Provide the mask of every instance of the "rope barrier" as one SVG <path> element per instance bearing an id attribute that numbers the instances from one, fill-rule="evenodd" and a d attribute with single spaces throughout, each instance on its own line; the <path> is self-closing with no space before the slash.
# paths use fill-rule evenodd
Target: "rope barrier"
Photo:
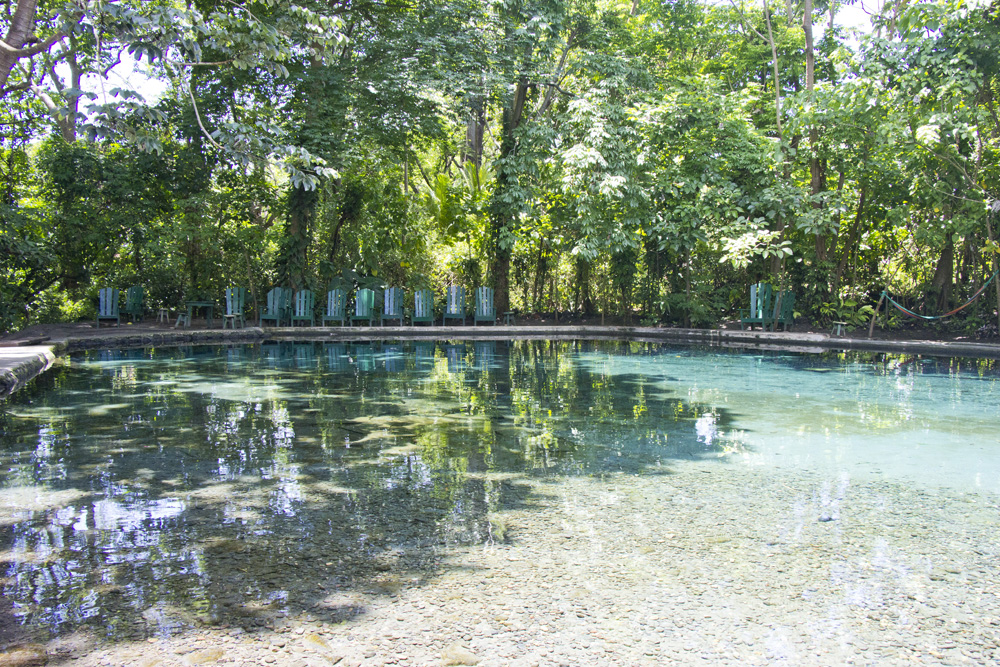
<path id="1" fill-rule="evenodd" d="M 1000 272 L 999 268 L 972 296 L 967 302 L 955 309 L 941 315 L 935 316 L 927 316 L 918 314 L 906 308 L 893 299 L 889 295 L 887 291 L 883 290 L 882 294 L 896 309 L 905 314 L 925 321 L 929 321 L 946 318 L 959 312 L 971 304 L 987 287 L 997 276 Z"/>

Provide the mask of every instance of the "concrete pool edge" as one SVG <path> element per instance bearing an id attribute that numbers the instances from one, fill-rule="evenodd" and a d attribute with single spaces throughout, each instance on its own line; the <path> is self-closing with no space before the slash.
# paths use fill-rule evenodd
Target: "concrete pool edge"
<path id="1" fill-rule="evenodd" d="M 45 344 L 0 346 L 0 398 L 9 395 L 52 366 L 58 357 L 70 352 L 115 347 L 145 347 L 161 345 L 254 343 L 266 340 L 335 341 L 351 340 L 466 339 L 622 340 L 642 342 L 667 342 L 744 349 L 820 352 L 833 350 L 885 352 L 953 357 L 1000 358 L 1000 345 L 949 341 L 901 341 L 837 338 L 825 334 L 708 329 L 693 329 L 619 326 L 558 325 L 554 326 L 506 326 L 354 327 L 266 328 L 252 327 L 236 330 L 195 330 L 151 329 L 133 330 L 108 329 L 80 334 L 69 334 Z"/>

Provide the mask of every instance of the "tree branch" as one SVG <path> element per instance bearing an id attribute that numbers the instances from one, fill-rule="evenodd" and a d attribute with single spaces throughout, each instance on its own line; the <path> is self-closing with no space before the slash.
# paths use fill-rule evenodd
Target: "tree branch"
<path id="1" fill-rule="evenodd" d="M 32 87 L 30 82 L 26 82 L 17 85 L 0 88 L 0 98 L 6 95 L 9 93 L 28 90 Z"/>
<path id="2" fill-rule="evenodd" d="M 745 15 L 741 7 L 736 4 L 735 0 L 730 0 L 730 3 L 736 11 L 738 15 L 745 32 L 754 32 L 760 39 L 764 40 L 768 39 L 763 34 L 756 30 L 757 29 L 747 22 Z"/>
<path id="3" fill-rule="evenodd" d="M 773 62 L 773 73 L 775 92 L 776 124 L 780 142 L 784 142 L 781 120 L 781 95 L 777 49 L 773 34 L 771 20 L 771 13 L 767 0 L 764 0 L 764 14 L 768 31 L 768 41 L 771 47 Z"/>
<path id="4" fill-rule="evenodd" d="M 232 63 L 234 59 L 228 59 L 221 61 L 214 61 L 210 62 L 206 61 L 200 61 L 190 62 L 171 60 L 166 60 L 169 64 L 181 67 L 213 66 L 226 65 Z"/>
<path id="5" fill-rule="evenodd" d="M 4 52 L 11 57 L 18 59 L 33 56 L 43 51 L 47 50 L 57 42 L 66 36 L 66 32 L 58 31 L 44 40 L 28 48 L 15 48 L 3 40 L 0 40 L 0 51 Z"/>
<path id="6" fill-rule="evenodd" d="M 104 78 L 107 78 L 110 70 L 121 63 L 121 54 L 124 50 L 124 47 L 119 49 L 115 60 L 107 67 L 101 73 Z"/>
<path id="7" fill-rule="evenodd" d="M 206 139 L 217 149 L 224 151 L 223 147 L 215 141 L 207 131 L 203 124 L 201 116 L 193 91 L 193 85 L 189 82 L 188 87 L 189 97 L 191 101 L 198 125 Z"/>
<path id="8" fill-rule="evenodd" d="M 559 90 L 559 84 L 565 77 L 565 68 L 569 53 L 575 45 L 575 40 L 577 36 L 577 31 L 575 28 L 567 38 L 566 45 L 560 59 L 560 61 L 556 69 L 556 75 L 553 82 L 549 84 L 546 93 L 533 118 L 536 119 L 545 114 L 551 105 L 554 97 L 554 91 Z"/>
<path id="9" fill-rule="evenodd" d="M 946 154 L 939 153 L 920 143 L 914 142 L 917 147 L 923 149 L 935 157 L 950 164 L 959 171 L 971 189 L 983 193 L 985 200 L 985 190 L 979 184 L 967 171 L 962 164 L 958 162 Z M 955 196 L 956 198 L 965 199 L 965 198 Z M 969 200 L 972 201 L 980 201 L 978 200 Z"/>

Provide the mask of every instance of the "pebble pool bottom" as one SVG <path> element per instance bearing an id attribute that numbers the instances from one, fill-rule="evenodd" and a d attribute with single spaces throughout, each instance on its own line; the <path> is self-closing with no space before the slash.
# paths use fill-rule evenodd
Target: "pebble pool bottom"
<path id="1" fill-rule="evenodd" d="M 873 354 L 748 352 L 621 342 L 516 341 L 416 342 L 397 343 L 319 343 L 101 351 L 75 355 L 0 404 L 0 623 L 43 640 L 83 629 L 111 640 L 168 637 L 194 627 L 265 624 L 297 611 L 322 609 L 330 622 L 345 622 L 364 612 L 351 604 L 322 608 L 329 594 L 369 587 L 392 571 L 407 571 L 403 586 L 423 587 L 449 567 L 450 553 L 476 547 L 538 546 L 566 531 L 548 514 L 551 498 L 571 496 L 632 545 L 647 570 L 661 569 L 695 587 L 721 585 L 722 571 L 696 573 L 651 557 L 675 544 L 680 557 L 735 559 L 748 568 L 817 530 L 835 547 L 849 540 L 851 494 L 859 489 L 855 526 L 873 540 L 866 562 L 889 578 L 881 583 L 834 582 L 838 569 L 803 575 L 822 581 L 792 594 L 801 603 L 828 584 L 839 605 L 891 609 L 890 588 L 923 604 L 932 588 L 963 578 L 947 596 L 967 598 L 966 618 L 988 626 L 997 616 L 996 540 L 1000 483 L 1000 394 L 997 361 Z M 746 573 L 743 588 L 765 590 L 771 575 Z M 678 528 L 658 532 L 673 510 L 691 512 Z M 939 544 L 954 551 L 931 554 L 924 544 Z M 934 513 L 955 503 L 970 511 Z M 792 547 L 787 567 L 794 571 L 797 557 Z M 996 640 L 968 638 L 970 647 Z M 905 503 L 914 517 L 893 511 Z"/>

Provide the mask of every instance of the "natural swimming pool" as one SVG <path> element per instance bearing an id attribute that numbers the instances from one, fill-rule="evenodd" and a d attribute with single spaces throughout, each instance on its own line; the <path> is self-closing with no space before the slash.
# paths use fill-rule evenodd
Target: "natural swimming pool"
<path id="1" fill-rule="evenodd" d="M 411 629 L 430 607 L 452 608 L 430 621 L 448 640 L 417 642 L 399 631 L 392 645 L 438 647 L 454 638 L 507 661 L 526 654 L 559 663 L 663 661 L 672 651 L 696 651 L 715 659 L 817 661 L 857 657 L 879 662 L 953 650 L 988 662 L 995 654 L 1000 576 L 995 575 L 1000 474 L 1000 377 L 995 362 L 845 354 L 746 353 L 632 343 L 526 341 L 319 343 L 108 351 L 79 354 L 0 406 L 0 554 L 3 594 L 0 623 L 38 640 L 86 631 L 120 643 L 222 628 L 254 634 L 277 632 L 293 618 L 329 645 L 347 628 L 378 636 L 392 621 Z M 553 635 L 537 647 L 531 637 Z"/>

